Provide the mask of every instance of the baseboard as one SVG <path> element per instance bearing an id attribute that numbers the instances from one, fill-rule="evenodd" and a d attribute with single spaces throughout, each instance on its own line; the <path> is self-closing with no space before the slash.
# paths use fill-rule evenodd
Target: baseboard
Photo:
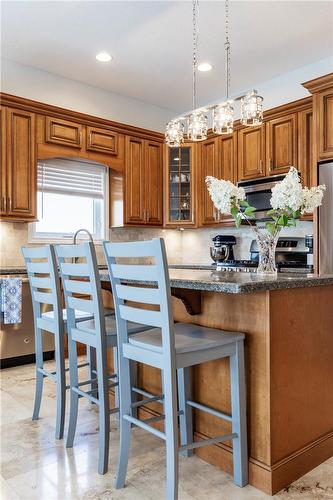
<path id="1" fill-rule="evenodd" d="M 20 356 L 9 358 L 5 358 L 0 361 L 0 368 L 2 369 L 29 364 L 34 364 L 35 362 L 35 354 L 29 354 L 27 355 Z M 43 360 L 45 361 L 49 360 L 54 359 L 54 351 L 43 352 Z"/>
<path id="2" fill-rule="evenodd" d="M 333 431 L 332 431 L 282 460 L 270 466 L 251 457 L 249 459 L 249 484 L 269 495 L 273 495 L 325 461 L 333 455 Z M 233 469 L 232 448 L 224 443 L 220 443 L 196 449 L 195 454 L 207 462 L 220 468 L 228 474 L 233 475 Z M 147 418 L 158 415 L 158 413 L 145 407 L 141 407 L 139 413 L 140 418 Z M 212 437 L 196 432 L 194 436 L 195 440 L 203 440 Z M 163 423 L 159 422 L 153 426 L 163 431 Z"/>

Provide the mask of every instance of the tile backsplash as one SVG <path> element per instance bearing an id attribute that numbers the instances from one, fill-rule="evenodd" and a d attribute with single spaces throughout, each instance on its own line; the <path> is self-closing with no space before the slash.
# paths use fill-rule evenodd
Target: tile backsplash
<path id="1" fill-rule="evenodd" d="M 161 237 L 165 238 L 169 264 L 206 264 L 211 262 L 209 251 L 212 237 L 218 234 L 229 234 L 235 236 L 237 243 L 234 249 L 236 259 L 248 259 L 250 246 L 253 236 L 251 228 L 243 227 L 239 229 L 233 228 L 213 228 L 187 229 L 183 231 L 172 229 L 150 228 L 123 228 L 110 230 L 110 241 L 130 241 L 150 239 L 156 237 Z M 28 245 L 28 224 L 22 223 L 0 222 L 0 266 L 7 267 L 23 266 L 23 261 L 21 250 L 21 246 Z M 280 235 L 298 236 L 302 237 L 308 234 L 312 234 L 313 226 L 311 222 L 303 221 L 298 223 L 297 228 L 284 230 Z M 99 263 L 104 263 L 103 253 L 101 245 L 96 245 L 98 259 Z"/>

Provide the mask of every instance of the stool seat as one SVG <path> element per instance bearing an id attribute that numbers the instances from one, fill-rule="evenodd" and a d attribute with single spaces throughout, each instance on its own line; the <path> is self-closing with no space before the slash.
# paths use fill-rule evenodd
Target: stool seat
<path id="1" fill-rule="evenodd" d="M 193 324 L 181 323 L 174 324 L 175 340 L 175 346 L 176 354 L 182 354 L 207 349 L 211 349 L 215 347 L 221 347 L 235 342 L 244 339 L 244 334 L 235 332 L 228 332 Z M 129 339 L 130 344 L 157 352 L 162 353 L 162 336 L 160 328 L 156 328 L 137 334 Z"/>
<path id="2" fill-rule="evenodd" d="M 117 329 L 116 320 L 114 316 L 105 316 L 105 326 L 106 334 L 108 337 L 112 336 L 116 337 L 117 333 Z M 79 325 L 78 325 L 76 331 L 80 330 L 84 331 L 88 333 L 94 333 L 96 328 L 94 319 L 84 321 L 80 321 Z M 138 332 L 142 332 L 144 330 L 148 330 L 150 327 L 136 323 L 132 322 L 128 322 L 127 328 L 129 335 L 134 334 Z"/>
<path id="3" fill-rule="evenodd" d="M 92 314 L 88 312 L 77 310 L 75 310 L 75 317 L 77 321 L 80 321 L 87 320 L 90 318 L 92 318 Z M 53 310 L 51 311 L 45 312 L 41 315 L 43 319 L 50 320 L 54 320 L 54 312 Z M 114 310 L 110 309 L 105 309 L 105 316 L 114 316 Z M 63 308 L 62 312 L 63 316 L 63 321 L 67 322 L 67 310 Z"/>

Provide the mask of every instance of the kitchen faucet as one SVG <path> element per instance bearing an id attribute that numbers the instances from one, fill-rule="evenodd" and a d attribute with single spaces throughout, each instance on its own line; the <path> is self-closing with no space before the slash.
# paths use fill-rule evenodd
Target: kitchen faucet
<path id="1" fill-rule="evenodd" d="M 81 228 L 76 231 L 73 238 L 73 244 L 76 244 L 77 237 L 80 232 L 84 232 L 88 234 L 89 238 L 89 239 L 93 244 L 93 239 L 92 234 L 89 232 L 90 231 L 84 228 Z"/>
<path id="2" fill-rule="evenodd" d="M 81 228 L 76 231 L 73 238 L 73 243 L 75 246 L 77 239 L 77 237 L 80 232 L 84 232 L 88 234 L 89 239 L 93 244 L 93 239 L 92 234 L 89 232 L 90 231 L 84 228 Z M 74 258 L 74 262 L 77 262 L 76 258 Z"/>

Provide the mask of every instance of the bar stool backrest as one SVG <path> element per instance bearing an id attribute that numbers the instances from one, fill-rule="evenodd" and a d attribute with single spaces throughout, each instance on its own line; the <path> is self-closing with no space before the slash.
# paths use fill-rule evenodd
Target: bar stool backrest
<path id="1" fill-rule="evenodd" d="M 28 247 L 22 247 L 22 252 L 26 265 L 31 292 L 34 320 L 37 327 L 51 332 L 55 334 L 63 334 L 64 327 L 62 313 L 61 290 L 56 258 L 54 250 L 50 244 L 45 246 L 32 248 Z M 49 310 L 53 310 L 53 317 L 43 318 L 42 314 L 44 311 L 42 305 L 47 305 Z"/>
<path id="2" fill-rule="evenodd" d="M 67 314 L 67 318 L 68 330 L 73 327 L 80 331 L 80 323 L 75 324 L 75 312 L 76 310 L 88 313 L 94 318 L 93 326 L 90 333 L 96 335 L 98 340 L 105 344 L 106 338 L 104 316 L 104 309 L 102 299 L 101 285 L 99 275 L 96 255 L 94 246 L 92 242 L 88 242 L 83 244 L 55 245 L 55 251 L 58 259 L 59 267 L 63 285 Z"/>
<path id="3" fill-rule="evenodd" d="M 108 266 L 112 287 L 117 324 L 118 346 L 128 342 L 127 322 L 131 321 L 144 325 L 161 328 L 162 332 L 162 353 L 167 364 L 173 368 L 175 361 L 175 348 L 172 310 L 171 309 L 171 295 L 166 253 L 164 241 L 161 237 L 149 241 L 118 243 L 103 242 L 105 256 Z M 152 305 L 159 306 L 159 311 L 143 309 L 129 303 L 133 302 L 145 305 Z M 133 260 L 136 261 L 144 259 L 144 264 L 133 264 Z M 154 260 L 154 264 L 146 264 L 147 260 Z M 118 262 L 121 257 L 122 263 Z"/>

